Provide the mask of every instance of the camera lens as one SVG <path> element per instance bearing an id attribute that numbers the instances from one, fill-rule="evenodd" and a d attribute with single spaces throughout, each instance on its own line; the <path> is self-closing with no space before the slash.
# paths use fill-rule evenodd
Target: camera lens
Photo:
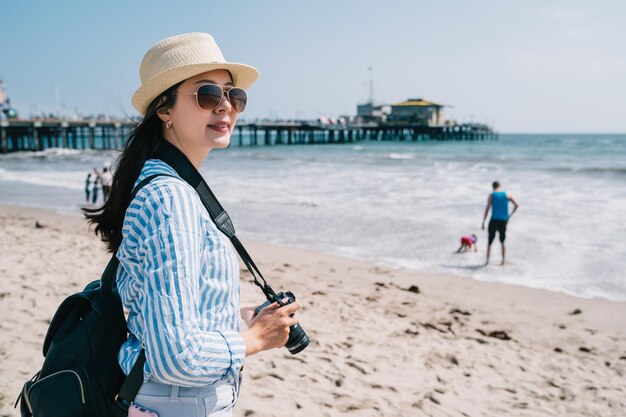
<path id="1" fill-rule="evenodd" d="M 296 324 L 290 327 L 290 332 L 286 347 L 291 354 L 296 354 L 305 349 L 309 344 L 309 338 L 305 332 L 299 324 Z"/>

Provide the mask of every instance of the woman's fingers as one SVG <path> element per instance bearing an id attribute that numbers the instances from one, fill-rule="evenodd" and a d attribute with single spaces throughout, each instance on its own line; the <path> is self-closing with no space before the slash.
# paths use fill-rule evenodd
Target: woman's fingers
<path id="1" fill-rule="evenodd" d="M 265 313 L 267 313 L 277 309 L 281 307 L 280 306 L 277 302 L 274 302 L 261 310 L 259 313 L 260 314 L 264 312 Z"/>
<path id="2" fill-rule="evenodd" d="M 301 308 L 301 304 L 297 300 L 295 302 L 281 306 L 276 302 L 271 304 L 259 312 L 259 316 L 262 313 L 268 314 L 274 312 L 281 316 L 286 315 L 288 316 L 293 314 Z"/>
<path id="3" fill-rule="evenodd" d="M 296 311 L 301 308 L 301 304 L 297 301 L 294 302 L 280 307 L 280 312 L 284 314 L 289 315 L 295 314 Z"/>
<path id="4" fill-rule="evenodd" d="M 287 320 L 286 321 L 286 326 L 289 327 L 290 327 L 298 323 L 300 321 L 294 317 L 288 316 Z"/>

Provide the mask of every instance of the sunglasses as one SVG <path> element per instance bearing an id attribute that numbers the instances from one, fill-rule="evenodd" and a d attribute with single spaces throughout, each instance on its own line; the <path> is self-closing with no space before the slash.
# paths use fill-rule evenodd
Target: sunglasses
<path id="1" fill-rule="evenodd" d="M 203 84 L 194 93 L 184 93 L 178 92 L 173 94 L 191 94 L 195 95 L 198 106 L 202 109 L 207 111 L 211 111 L 217 108 L 221 104 L 224 97 L 228 100 L 234 110 L 238 113 L 244 112 L 247 102 L 247 94 L 243 89 L 235 87 L 224 89 L 221 86 L 213 84 Z"/>

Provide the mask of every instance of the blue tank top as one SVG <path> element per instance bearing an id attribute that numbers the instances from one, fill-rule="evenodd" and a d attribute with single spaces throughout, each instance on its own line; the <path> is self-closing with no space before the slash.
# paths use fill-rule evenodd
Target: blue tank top
<path id="1" fill-rule="evenodd" d="M 491 205 L 492 209 L 492 220 L 502 220 L 507 221 L 509 216 L 508 209 L 508 198 L 506 192 L 502 191 L 497 192 L 493 192 Z"/>

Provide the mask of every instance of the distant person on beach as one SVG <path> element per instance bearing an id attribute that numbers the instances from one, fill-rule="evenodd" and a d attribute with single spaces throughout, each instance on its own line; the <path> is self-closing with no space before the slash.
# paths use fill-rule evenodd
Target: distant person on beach
<path id="1" fill-rule="evenodd" d="M 457 253 L 465 252 L 469 250 L 471 251 L 472 247 L 473 247 L 475 252 L 477 252 L 477 237 L 474 233 L 470 235 L 463 235 L 461 238 L 461 245 L 457 251 Z"/>
<path id="2" fill-rule="evenodd" d="M 91 203 L 91 191 L 93 187 L 93 185 L 91 181 L 91 172 L 87 173 L 87 178 L 85 181 L 85 201 L 87 204 Z"/>
<path id="3" fill-rule="evenodd" d="M 100 176 L 101 175 L 98 169 L 94 167 L 92 178 L 92 184 L 91 188 L 92 198 L 92 204 L 96 204 L 98 197 L 99 188 Z"/>
<path id="4" fill-rule="evenodd" d="M 91 172 L 89 172 L 86 178 L 85 185 L 85 189 L 86 203 L 89 204 L 90 202 L 91 190 L 92 186 L 91 177 Z"/>
<path id="5" fill-rule="evenodd" d="M 508 221 L 518 208 L 520 206 L 511 195 L 500 189 L 500 183 L 496 181 L 492 183 L 493 192 L 489 195 L 482 224 L 482 229 L 485 230 L 485 222 L 491 208 L 492 215 L 488 227 L 488 244 L 486 258 L 486 266 L 489 262 L 491 246 L 495 238 L 496 232 L 498 232 L 501 245 L 502 258 L 501 265 L 505 265 L 505 244 L 506 232 Z M 509 214 L 509 202 L 514 205 L 513 211 Z"/>
<path id="6" fill-rule="evenodd" d="M 100 176 L 100 182 L 102 187 L 104 202 L 105 200 L 105 203 L 108 198 L 111 188 L 112 180 L 112 176 L 111 172 L 108 167 L 104 167 L 103 170 L 102 174 Z"/>
<path id="7" fill-rule="evenodd" d="M 301 307 L 298 301 L 282 306 L 275 302 L 254 315 L 254 309 L 240 304 L 240 269 L 236 255 L 227 237 L 218 230 L 195 190 L 169 165 L 153 153 L 163 151 L 178 157 L 189 172 L 198 171 L 211 150 L 228 147 L 238 116 L 245 108 L 247 101 L 246 89 L 258 79 L 258 71 L 251 66 L 227 62 L 213 38 L 205 33 L 189 33 L 168 38 L 154 45 L 145 55 L 140 68 L 141 85 L 132 97 L 132 104 L 143 118 L 132 131 L 117 162 L 109 197 L 102 207 L 82 209 L 108 248 L 119 260 L 116 283 L 123 306 L 129 311 L 128 319 L 129 339 L 119 348 L 119 365 L 127 376 L 144 351 L 146 361 L 143 366 L 144 382 L 134 400 L 137 405 L 153 411 L 160 417 L 211 416 L 231 416 L 240 391 L 245 357 L 286 345 L 291 327 L 299 322 L 293 315 Z M 131 199 L 134 188 L 147 178 L 149 182 Z"/>

